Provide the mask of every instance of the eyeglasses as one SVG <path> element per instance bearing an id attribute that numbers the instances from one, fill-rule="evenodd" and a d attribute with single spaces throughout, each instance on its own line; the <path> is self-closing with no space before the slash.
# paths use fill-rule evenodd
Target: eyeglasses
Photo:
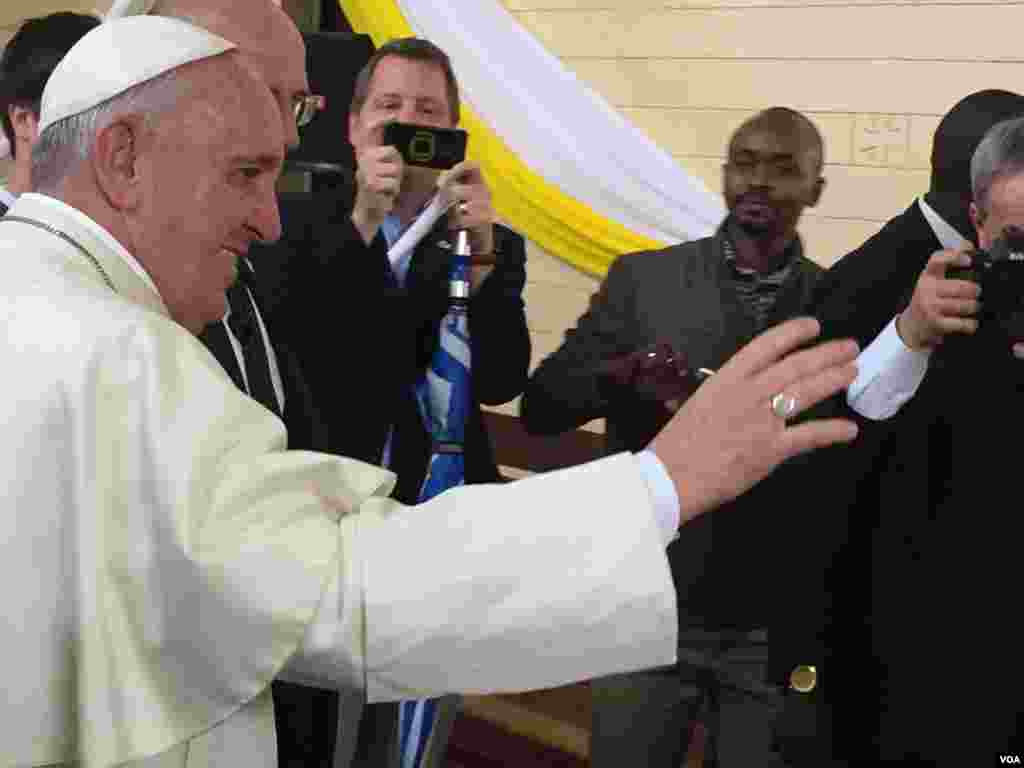
<path id="1" fill-rule="evenodd" d="M 295 97 L 293 101 L 293 111 L 297 127 L 302 127 L 308 125 L 319 111 L 326 107 L 326 101 L 325 96 L 309 94 L 303 96 Z"/>

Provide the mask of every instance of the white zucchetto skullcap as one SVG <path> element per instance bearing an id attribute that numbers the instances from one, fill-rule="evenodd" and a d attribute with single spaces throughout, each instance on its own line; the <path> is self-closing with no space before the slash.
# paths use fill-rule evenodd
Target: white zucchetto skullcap
<path id="1" fill-rule="evenodd" d="M 41 101 L 39 132 L 59 121 L 91 109 L 128 90 L 185 64 L 212 57 L 237 47 L 234 43 L 184 21 L 166 17 L 141 15 L 113 19 L 103 23 L 86 34 L 71 48 L 54 70 L 46 84 Z"/>

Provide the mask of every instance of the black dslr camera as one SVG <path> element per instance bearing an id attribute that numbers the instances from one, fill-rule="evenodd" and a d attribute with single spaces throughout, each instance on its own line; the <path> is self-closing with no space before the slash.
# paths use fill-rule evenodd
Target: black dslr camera
<path id="1" fill-rule="evenodd" d="M 980 285 L 982 309 L 979 319 L 979 328 L 989 323 L 998 326 L 1014 341 L 1024 341 L 1024 229 L 1014 226 L 1007 226 L 1000 237 L 993 244 L 989 251 L 976 250 L 971 253 L 972 265 L 966 268 L 956 267 L 947 270 L 947 278 L 970 280 Z"/>
<path id="2" fill-rule="evenodd" d="M 384 127 L 383 143 L 397 148 L 406 164 L 443 170 L 448 170 L 464 160 L 467 143 L 467 132 L 461 129 L 449 129 L 392 122 Z"/>

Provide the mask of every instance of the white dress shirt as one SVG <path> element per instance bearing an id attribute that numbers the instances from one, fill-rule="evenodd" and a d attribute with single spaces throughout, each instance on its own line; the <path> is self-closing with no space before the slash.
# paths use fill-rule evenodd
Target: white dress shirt
<path id="1" fill-rule="evenodd" d="M 895 317 L 871 344 L 861 352 L 857 360 L 858 375 L 847 391 L 847 401 L 850 407 L 865 418 L 883 420 L 892 416 L 915 394 L 926 374 L 931 350 L 927 348 L 911 349 L 904 344 L 896 329 Z M 921 211 L 944 249 L 960 249 L 971 245 L 959 232 L 940 217 L 922 197 L 917 201 Z"/>

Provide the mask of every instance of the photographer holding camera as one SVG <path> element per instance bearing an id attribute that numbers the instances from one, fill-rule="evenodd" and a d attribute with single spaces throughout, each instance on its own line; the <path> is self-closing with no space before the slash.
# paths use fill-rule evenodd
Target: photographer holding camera
<path id="1" fill-rule="evenodd" d="M 1019 753 L 1024 726 L 1023 679 L 1015 613 L 1020 540 L 1013 502 L 1020 460 L 1015 445 L 1024 431 L 1024 365 L 1020 360 L 1019 306 L 1024 299 L 1024 270 L 1019 227 L 1024 226 L 1024 117 L 997 122 L 984 134 L 970 158 L 971 203 L 963 203 L 981 251 L 965 245 L 934 252 L 914 284 L 913 293 L 894 323 L 902 349 L 876 370 L 875 389 L 899 394 L 894 414 L 862 423 L 861 440 L 848 448 L 793 463 L 775 482 L 797 484 L 805 494 L 816 476 L 831 495 L 827 516 L 815 500 L 803 516 L 815 546 L 807 548 L 790 574 L 788 618 L 780 624 L 775 674 L 789 682 L 785 708 L 776 726 L 776 743 L 788 766 L 917 765 L 980 765 L 1000 754 Z M 878 295 L 896 283 L 862 273 L 860 283 L 848 267 L 845 284 L 817 312 L 829 334 L 838 332 L 829 315 L 860 290 Z M 966 144 L 971 133 L 963 127 L 946 135 L 941 125 L 935 143 Z M 878 298 L 875 306 L 854 307 L 863 327 L 869 314 L 881 315 L 887 308 Z M 915 256 L 894 246 L 879 270 Z M 831 518 L 831 541 L 823 525 L 810 525 L 819 517 Z M 1009 106 L 1020 109 L 1019 96 Z"/>
<path id="2" fill-rule="evenodd" d="M 979 297 L 983 286 L 987 284 L 1000 306 L 985 305 L 990 317 L 1008 337 L 1014 357 L 1024 358 L 1024 345 L 1017 329 L 1011 327 L 1018 304 L 1024 294 L 1016 284 L 1018 267 L 1013 266 L 1014 254 L 1020 252 L 1021 228 L 1024 222 L 1024 167 L 1015 172 L 1013 148 L 1019 128 L 1015 121 L 1005 121 L 993 127 L 980 144 L 972 160 L 972 191 L 974 199 L 969 208 L 969 215 L 977 233 L 980 252 L 969 247 L 939 252 L 933 255 L 918 281 L 910 304 L 897 320 L 897 330 L 909 349 L 933 349 L 949 333 L 973 334 L 978 328 Z M 1018 289 L 1010 292 L 1000 290 L 1002 283 Z"/>
<path id="3" fill-rule="evenodd" d="M 414 504 L 426 474 L 430 442 L 411 390 L 438 345 L 438 326 L 448 307 L 448 275 L 456 229 L 467 229 L 473 256 L 469 311 L 474 405 L 467 424 L 466 482 L 492 482 L 500 479 L 478 404 L 498 405 L 517 397 L 527 381 L 530 347 L 522 293 L 525 282 L 525 243 L 519 235 L 496 223 L 490 190 L 477 163 L 461 162 L 446 172 L 404 161 L 400 148 L 384 143 L 385 127 L 394 122 L 437 128 L 442 136 L 452 134 L 459 119 L 458 85 L 446 54 L 428 41 L 412 38 L 392 41 L 379 48 L 357 78 L 349 120 L 349 137 L 356 154 L 355 190 L 333 205 L 350 221 L 338 221 L 343 243 L 319 251 L 326 262 L 337 252 L 335 284 L 351 281 L 358 315 L 376 328 L 359 356 L 387 368 L 393 388 L 379 392 L 380 376 L 373 379 L 373 392 L 360 392 L 358 398 L 340 381 L 316 401 L 347 399 L 370 434 L 357 455 L 390 468 L 399 476 L 395 498 Z M 327 378 L 311 374 L 317 382 Z"/>

